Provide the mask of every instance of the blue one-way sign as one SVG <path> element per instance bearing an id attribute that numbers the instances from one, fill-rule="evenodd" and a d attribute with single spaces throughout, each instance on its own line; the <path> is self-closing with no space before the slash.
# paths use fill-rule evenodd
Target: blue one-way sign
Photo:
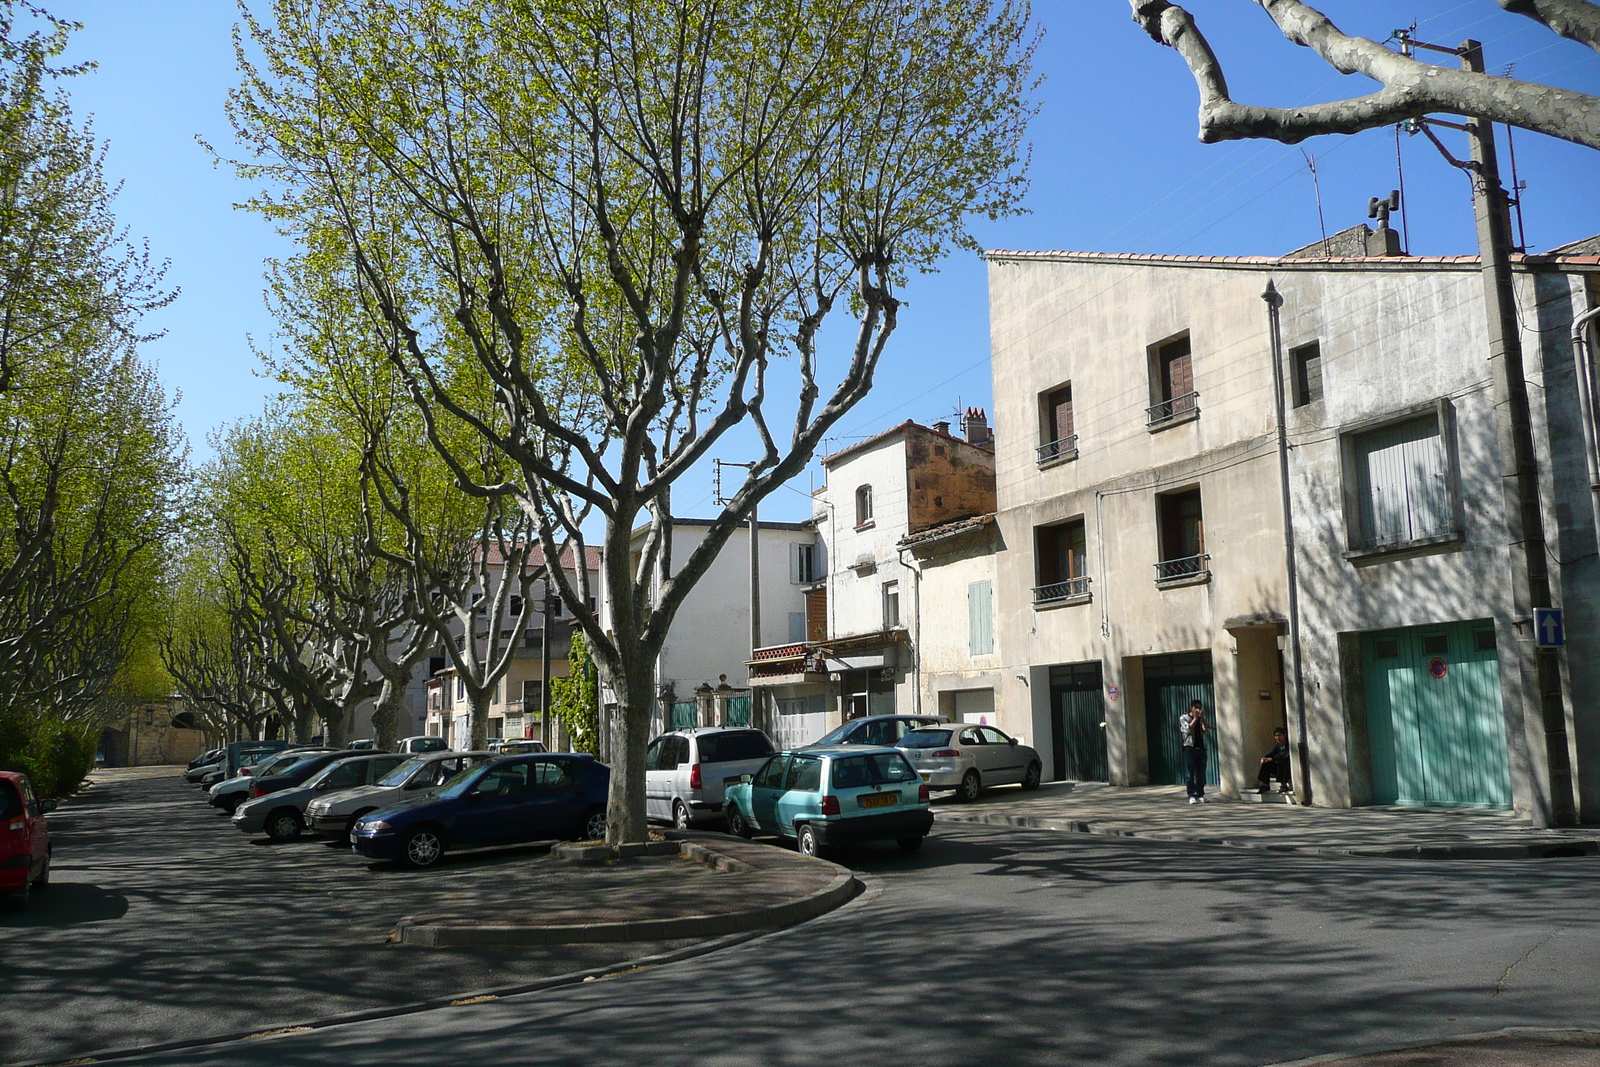
<path id="1" fill-rule="evenodd" d="M 1533 612 L 1533 620 L 1537 646 L 1543 648 L 1556 648 L 1564 645 L 1564 629 L 1561 609 L 1535 608 Z"/>

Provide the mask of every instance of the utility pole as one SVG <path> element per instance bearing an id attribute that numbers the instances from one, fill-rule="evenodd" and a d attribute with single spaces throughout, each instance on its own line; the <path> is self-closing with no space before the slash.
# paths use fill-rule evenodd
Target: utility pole
<path id="1" fill-rule="evenodd" d="M 1471 175 L 1489 334 L 1489 364 L 1496 415 L 1500 477 L 1510 562 L 1515 646 L 1525 737 L 1542 738 L 1548 770 L 1548 794 L 1540 798 L 1535 769 L 1534 818 L 1549 825 L 1573 825 L 1576 820 L 1564 701 L 1558 663 L 1554 654 L 1540 654 L 1532 627 L 1532 609 L 1552 606 L 1530 413 L 1510 257 L 1512 245 L 1508 196 L 1500 181 L 1492 122 L 1471 118 L 1465 124 L 1471 146 Z M 1468 39 L 1457 50 L 1464 70 L 1480 73 L 1485 69 L 1481 42 Z"/>

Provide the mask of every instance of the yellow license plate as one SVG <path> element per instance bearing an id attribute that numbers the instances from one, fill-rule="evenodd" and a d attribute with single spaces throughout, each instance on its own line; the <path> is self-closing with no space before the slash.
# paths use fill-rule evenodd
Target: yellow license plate
<path id="1" fill-rule="evenodd" d="M 859 805 L 863 808 L 876 808 L 892 806 L 898 803 L 899 797 L 895 792 L 887 794 L 880 794 L 864 795 L 859 797 Z"/>
<path id="2" fill-rule="evenodd" d="M 920 776 L 923 782 L 931 782 L 931 774 L 927 773 L 922 773 Z"/>

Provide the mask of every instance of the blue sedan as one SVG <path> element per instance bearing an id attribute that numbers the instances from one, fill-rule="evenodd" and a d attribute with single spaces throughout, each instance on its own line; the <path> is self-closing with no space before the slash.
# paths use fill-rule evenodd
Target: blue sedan
<path id="1" fill-rule="evenodd" d="M 374 811 L 361 818 L 352 829 L 353 849 L 361 855 L 422 868 L 436 865 L 446 851 L 515 845 L 542 840 L 605 836 L 605 808 L 609 783 L 609 768 L 587 756 L 570 754 L 532 754 L 487 761 L 459 773 L 436 792 Z"/>

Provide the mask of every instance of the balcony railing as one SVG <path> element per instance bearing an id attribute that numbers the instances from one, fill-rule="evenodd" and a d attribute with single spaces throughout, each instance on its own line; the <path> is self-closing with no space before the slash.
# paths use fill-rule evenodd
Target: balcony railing
<path id="1" fill-rule="evenodd" d="M 1156 570 L 1156 579 L 1158 583 L 1188 579 L 1208 578 L 1210 574 L 1207 564 L 1210 555 L 1203 554 L 1161 561 L 1155 564 Z"/>
<path id="2" fill-rule="evenodd" d="M 1072 458 L 1077 452 L 1077 434 L 1072 434 L 1046 444 L 1041 445 L 1036 448 L 1037 464 L 1042 466 L 1056 460 Z"/>
<path id="3" fill-rule="evenodd" d="M 1069 579 L 1065 581 L 1047 584 L 1034 587 L 1034 602 L 1035 606 L 1086 596 L 1090 593 L 1091 577 L 1084 576 Z"/>
<path id="4" fill-rule="evenodd" d="M 1153 427 L 1191 413 L 1199 414 L 1198 392 L 1190 392 L 1153 405 L 1147 408 L 1147 426 Z"/>

